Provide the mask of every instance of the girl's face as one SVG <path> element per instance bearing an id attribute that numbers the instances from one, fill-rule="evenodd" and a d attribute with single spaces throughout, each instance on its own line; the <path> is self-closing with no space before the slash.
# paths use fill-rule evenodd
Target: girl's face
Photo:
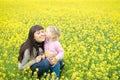
<path id="1" fill-rule="evenodd" d="M 46 31 L 46 37 L 47 39 L 51 39 L 53 36 L 53 35 L 49 28 L 47 28 Z"/>
<path id="2" fill-rule="evenodd" d="M 45 39 L 45 34 L 44 30 L 37 30 L 34 34 L 34 38 L 36 42 L 43 42 Z"/>

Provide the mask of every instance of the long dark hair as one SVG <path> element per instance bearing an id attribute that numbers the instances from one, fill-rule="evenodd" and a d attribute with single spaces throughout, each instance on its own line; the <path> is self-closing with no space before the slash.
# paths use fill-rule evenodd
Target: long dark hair
<path id="1" fill-rule="evenodd" d="M 27 49 L 31 50 L 30 51 L 30 57 L 33 53 L 33 49 L 34 45 L 36 42 L 34 39 L 34 33 L 38 30 L 40 30 L 45 29 L 43 27 L 39 25 L 34 25 L 36 26 L 33 26 L 30 28 L 27 40 L 21 45 L 18 58 L 18 61 L 22 62 L 22 60 L 24 56 L 22 55 L 24 55 L 24 51 Z M 40 48 L 42 48 L 44 52 L 44 41 L 41 43 L 39 43 L 43 46 Z"/>

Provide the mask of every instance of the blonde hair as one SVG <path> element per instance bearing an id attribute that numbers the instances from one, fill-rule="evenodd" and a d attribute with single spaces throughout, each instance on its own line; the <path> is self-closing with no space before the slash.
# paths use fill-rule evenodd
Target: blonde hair
<path id="1" fill-rule="evenodd" d="M 46 28 L 50 30 L 50 31 L 54 36 L 54 38 L 52 39 L 59 40 L 61 33 L 59 29 L 55 26 L 49 26 Z"/>

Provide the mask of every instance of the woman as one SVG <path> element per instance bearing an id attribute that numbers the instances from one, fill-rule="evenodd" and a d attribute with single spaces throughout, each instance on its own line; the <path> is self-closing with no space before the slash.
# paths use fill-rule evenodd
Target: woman
<path id="1" fill-rule="evenodd" d="M 46 72 L 50 69 L 51 69 L 49 61 L 43 58 L 40 58 L 40 56 L 44 54 L 44 49 L 45 33 L 43 27 L 38 25 L 36 25 L 32 27 L 31 28 L 29 32 L 27 40 L 22 44 L 20 50 L 18 58 L 18 68 L 21 70 L 27 67 L 27 66 L 31 66 L 30 67 L 32 71 L 32 75 L 36 69 L 37 68 L 39 69 L 38 73 L 38 77 L 42 77 L 40 76 L 45 72 Z M 64 65 L 61 63 L 64 61 L 60 61 L 60 66 L 62 69 Z"/>

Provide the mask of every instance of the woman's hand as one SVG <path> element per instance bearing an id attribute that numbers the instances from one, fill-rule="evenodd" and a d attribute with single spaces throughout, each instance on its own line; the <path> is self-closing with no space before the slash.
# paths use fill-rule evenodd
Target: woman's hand
<path id="1" fill-rule="evenodd" d="M 55 57 L 51 57 L 50 59 L 49 57 L 49 61 L 51 65 L 52 65 L 56 64 L 59 60 Z"/>
<path id="2" fill-rule="evenodd" d="M 35 58 L 35 62 L 40 62 L 41 60 L 41 55 L 40 55 Z"/>

